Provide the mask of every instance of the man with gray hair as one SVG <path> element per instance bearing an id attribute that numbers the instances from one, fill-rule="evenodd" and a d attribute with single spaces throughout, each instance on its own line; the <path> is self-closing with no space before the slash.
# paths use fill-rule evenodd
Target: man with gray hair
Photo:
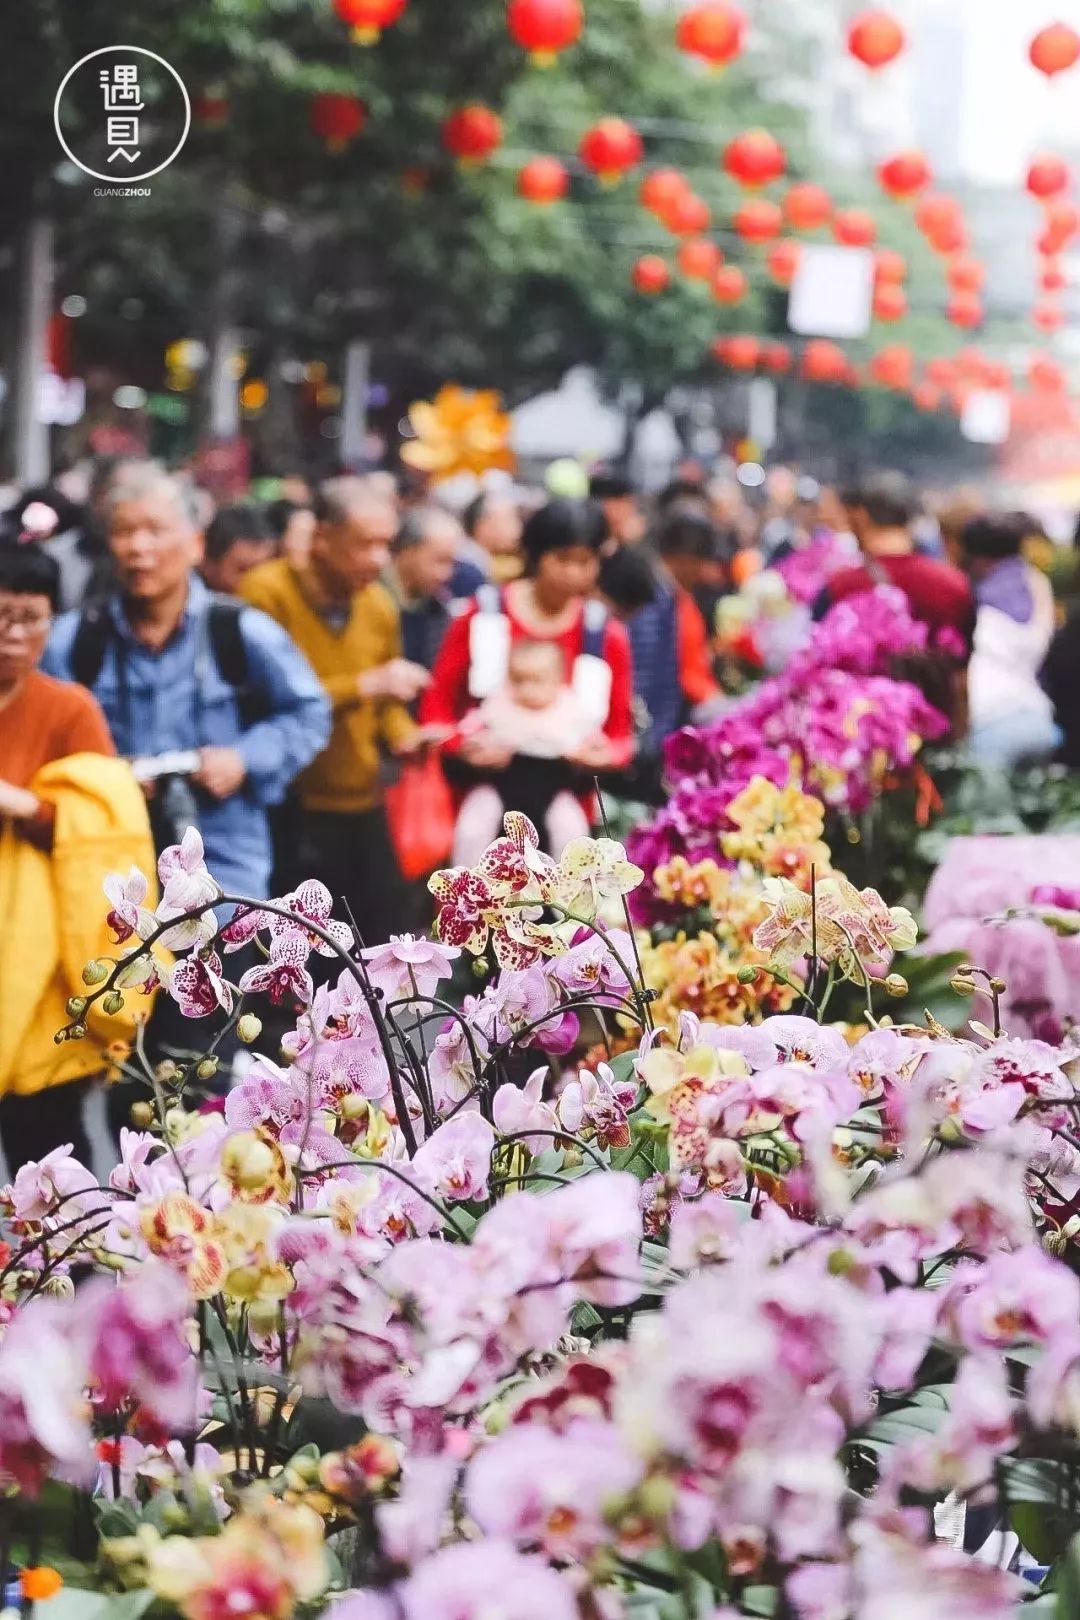
<path id="1" fill-rule="evenodd" d="M 227 893 L 267 897 L 272 863 L 267 810 L 281 801 L 292 779 L 323 747 L 329 734 L 329 705 L 318 680 L 287 634 L 265 614 L 209 591 L 197 572 L 203 548 L 198 491 L 151 462 L 122 467 L 109 489 L 103 510 L 117 585 L 113 594 L 57 621 L 43 664 L 55 676 L 78 681 L 92 690 L 104 710 L 118 751 L 133 759 L 145 789 L 159 849 L 178 840 L 189 825 L 202 834 L 209 869 Z"/>
<path id="2" fill-rule="evenodd" d="M 390 559 L 382 580 L 398 605 L 401 622 L 402 643 L 405 659 L 431 670 L 451 617 L 450 584 L 465 536 L 460 523 L 449 511 L 434 505 L 416 507 L 405 515 L 392 542 Z"/>

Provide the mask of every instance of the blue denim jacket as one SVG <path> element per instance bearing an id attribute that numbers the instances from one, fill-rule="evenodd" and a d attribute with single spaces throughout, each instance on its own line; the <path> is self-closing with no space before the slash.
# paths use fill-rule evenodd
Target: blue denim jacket
<path id="1" fill-rule="evenodd" d="M 192 576 L 185 612 L 175 633 L 158 652 L 136 640 L 117 596 L 107 603 L 114 629 L 93 690 L 106 715 L 118 751 L 129 758 L 213 745 L 236 747 L 246 762 L 248 776 L 237 794 L 221 802 L 199 791 L 199 822 L 209 870 L 227 892 L 267 897 L 271 866 L 271 848 L 267 809 L 281 802 L 291 781 L 328 743 L 331 707 L 319 680 L 285 631 L 267 616 L 252 608 L 243 608 L 239 623 L 247 658 L 247 693 L 263 718 L 244 729 L 235 689 L 224 681 L 212 657 L 204 657 L 206 633 L 204 619 L 212 596 L 199 576 Z M 80 614 L 72 611 L 57 620 L 41 666 L 50 674 L 70 680 L 72 652 Z"/>

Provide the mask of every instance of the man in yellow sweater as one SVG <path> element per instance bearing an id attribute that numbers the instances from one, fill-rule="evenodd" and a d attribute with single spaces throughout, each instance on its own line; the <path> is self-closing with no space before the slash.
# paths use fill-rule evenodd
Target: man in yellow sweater
<path id="1" fill-rule="evenodd" d="M 379 943 L 408 927 L 408 899 L 391 845 L 382 800 L 380 766 L 383 752 L 400 759 L 416 752 L 427 740 L 406 709 L 429 679 L 426 670 L 402 658 L 398 609 L 378 579 L 387 562 L 398 519 L 392 505 L 361 478 L 341 477 L 323 484 L 316 501 L 316 523 L 308 562 L 300 568 L 283 557 L 252 569 L 241 583 L 242 598 L 279 622 L 306 656 L 332 702 L 333 720 L 330 742 L 297 780 L 301 824 L 294 862 L 299 875 L 322 879 L 338 904 L 343 895 L 351 907 L 365 944 Z"/>

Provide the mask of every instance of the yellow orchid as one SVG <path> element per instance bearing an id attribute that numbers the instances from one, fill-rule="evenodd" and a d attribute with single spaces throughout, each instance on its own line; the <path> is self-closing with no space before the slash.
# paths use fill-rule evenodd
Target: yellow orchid
<path id="1" fill-rule="evenodd" d="M 494 390 L 472 391 L 449 383 L 441 388 L 433 401 L 418 401 L 409 407 L 408 418 L 416 437 L 403 446 L 400 458 L 409 465 L 442 481 L 467 472 L 478 476 L 492 470 L 513 470 L 517 462 L 510 444 L 511 418 L 502 409 L 501 395 Z"/>

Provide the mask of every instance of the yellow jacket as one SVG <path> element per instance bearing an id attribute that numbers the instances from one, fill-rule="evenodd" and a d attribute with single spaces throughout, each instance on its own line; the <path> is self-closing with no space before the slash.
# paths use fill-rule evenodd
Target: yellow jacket
<path id="1" fill-rule="evenodd" d="M 54 844 L 47 855 L 17 836 L 9 821 L 0 826 L 0 1093 L 29 1094 L 103 1070 L 134 1038 L 137 1019 L 147 1017 L 153 998 L 126 989 L 122 1012 L 112 1017 L 101 1014 L 99 1002 L 88 1017 L 86 1038 L 55 1045 L 54 1034 L 71 1021 L 65 1007 L 70 997 L 87 993 L 81 976 L 84 965 L 95 957 L 121 955 L 105 922 L 109 908 L 101 886 L 108 873 L 138 866 L 153 882 L 155 855 L 144 799 L 127 763 L 87 752 L 51 762 L 39 771 L 29 790 L 55 806 Z M 145 904 L 157 903 L 153 891 Z"/>

